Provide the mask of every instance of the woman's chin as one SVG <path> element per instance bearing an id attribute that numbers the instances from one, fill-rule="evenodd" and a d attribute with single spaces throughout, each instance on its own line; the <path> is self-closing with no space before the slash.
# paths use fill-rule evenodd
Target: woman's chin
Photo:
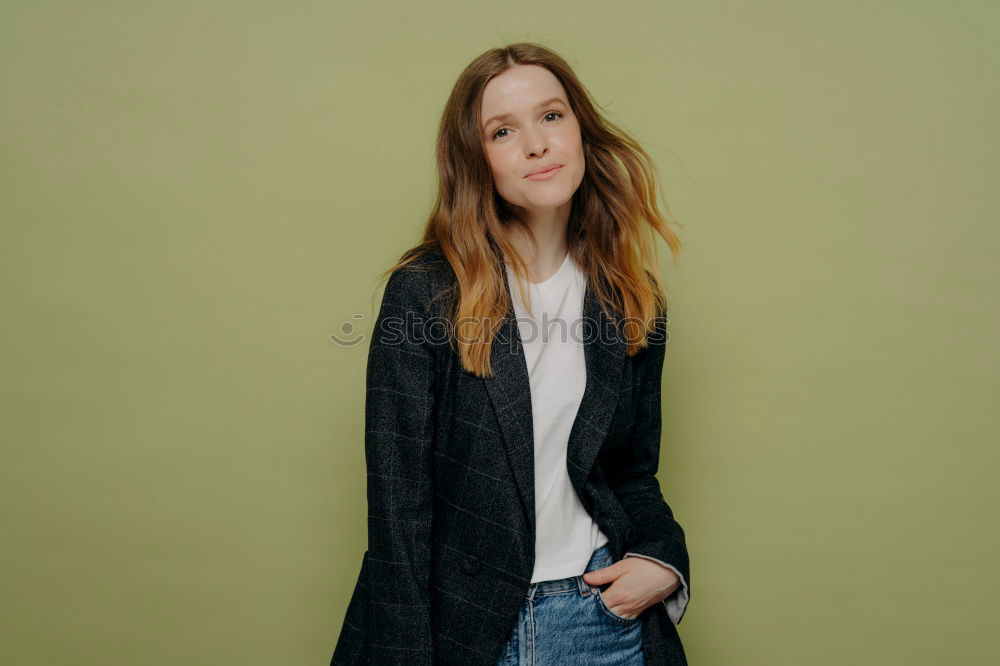
<path id="1" fill-rule="evenodd" d="M 526 199 L 525 208 L 534 211 L 547 211 L 561 208 L 571 201 L 572 197 L 572 192 L 560 191 L 547 192 L 544 196 L 538 196 L 538 194 Z"/>

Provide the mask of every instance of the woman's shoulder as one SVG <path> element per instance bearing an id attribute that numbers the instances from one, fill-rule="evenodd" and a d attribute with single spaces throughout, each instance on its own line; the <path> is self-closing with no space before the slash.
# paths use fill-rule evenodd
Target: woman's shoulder
<path id="1" fill-rule="evenodd" d="M 442 249 L 436 245 L 422 245 L 411 249 L 404 253 L 399 261 L 408 260 L 407 264 L 400 269 L 402 270 L 409 269 L 430 272 L 450 270 L 450 265 Z"/>
<path id="2" fill-rule="evenodd" d="M 393 271 L 392 276 L 399 283 L 431 290 L 436 286 L 440 287 L 455 279 L 453 270 L 442 250 L 436 245 L 420 246 L 410 249 L 401 256 L 397 264 L 404 263 Z"/>
<path id="3" fill-rule="evenodd" d="M 436 246 L 419 246 L 406 252 L 399 260 L 407 262 L 392 272 L 386 285 L 385 298 L 402 305 L 417 306 L 429 314 L 436 309 L 434 305 L 445 299 L 453 290 L 456 283 L 453 271 L 442 250 Z"/>

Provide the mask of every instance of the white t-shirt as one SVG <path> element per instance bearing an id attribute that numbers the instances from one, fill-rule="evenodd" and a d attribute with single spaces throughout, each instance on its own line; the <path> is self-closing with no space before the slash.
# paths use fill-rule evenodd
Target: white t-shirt
<path id="1" fill-rule="evenodd" d="M 536 528 L 535 563 L 531 582 L 559 579 L 583 574 L 594 550 L 607 543 L 608 539 L 582 505 L 570 480 L 567 468 L 567 448 L 569 435 L 585 390 L 586 372 L 581 323 L 586 283 L 586 277 L 568 254 L 554 275 L 540 283 L 529 283 L 531 312 L 529 313 L 519 294 L 517 279 L 509 265 L 505 265 L 529 376 L 533 419 Z"/>

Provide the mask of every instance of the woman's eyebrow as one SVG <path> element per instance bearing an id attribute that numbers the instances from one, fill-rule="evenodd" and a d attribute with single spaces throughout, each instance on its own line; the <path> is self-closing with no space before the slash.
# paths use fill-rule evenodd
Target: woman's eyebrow
<path id="1" fill-rule="evenodd" d="M 505 121 L 511 118 L 513 114 L 506 113 L 494 116 L 483 123 L 484 130 L 492 121 Z M 556 102 L 566 105 L 562 98 L 558 97 L 552 97 L 536 105 L 536 110 Z"/>

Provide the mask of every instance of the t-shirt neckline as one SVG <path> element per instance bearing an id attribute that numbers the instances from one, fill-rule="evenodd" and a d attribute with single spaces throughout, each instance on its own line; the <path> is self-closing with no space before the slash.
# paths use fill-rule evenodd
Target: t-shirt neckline
<path id="1" fill-rule="evenodd" d="M 562 276 L 568 271 L 571 260 L 571 254 L 567 252 L 562 262 L 553 275 L 541 282 L 532 282 L 529 280 L 525 280 L 528 287 L 541 290 L 545 290 L 558 283 Z M 513 269 L 508 265 L 507 269 L 513 275 Z"/>

